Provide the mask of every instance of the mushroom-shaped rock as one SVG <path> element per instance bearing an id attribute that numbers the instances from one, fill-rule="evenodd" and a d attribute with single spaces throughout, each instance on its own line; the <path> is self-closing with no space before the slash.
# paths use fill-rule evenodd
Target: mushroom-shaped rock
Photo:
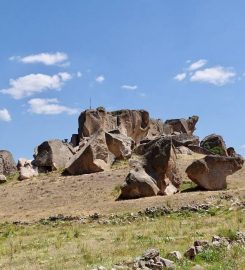
<path id="1" fill-rule="evenodd" d="M 75 155 L 71 157 L 71 158 L 66 165 L 65 171 L 70 174 L 73 175 L 85 174 L 99 172 L 109 169 L 111 164 L 114 157 L 109 151 L 107 147 L 105 138 L 105 134 L 103 130 L 99 130 L 89 139 Z"/>
<path id="2" fill-rule="evenodd" d="M 49 140 L 51 141 L 46 141 L 39 145 L 36 149 L 36 153 L 34 157 L 33 165 L 37 167 L 40 172 L 44 172 L 56 170 L 65 168 L 66 164 L 73 155 L 72 150 L 70 145 L 59 140 Z"/>
<path id="3" fill-rule="evenodd" d="M 203 158 L 204 159 L 197 160 L 187 167 L 186 172 L 189 178 L 198 185 L 207 190 L 221 190 L 227 187 L 226 177 L 241 169 L 243 165 L 244 161 L 240 156 L 234 157 L 228 157 L 211 155 Z"/>
<path id="4" fill-rule="evenodd" d="M 7 175 L 9 175 L 15 173 L 17 169 L 16 166 L 16 164 L 11 153 L 8 151 L 4 150 L 0 150 L 0 174 Z"/>

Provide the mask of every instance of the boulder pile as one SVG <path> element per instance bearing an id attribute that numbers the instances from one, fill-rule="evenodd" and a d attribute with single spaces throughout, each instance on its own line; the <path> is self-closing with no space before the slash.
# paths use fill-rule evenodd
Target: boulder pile
<path id="1" fill-rule="evenodd" d="M 0 151 L 0 174 L 5 176 L 14 173 L 18 168 L 20 181 L 36 176 L 40 173 L 45 173 L 61 169 L 65 174 L 74 175 L 94 173 L 110 170 L 114 161 L 130 159 L 130 171 L 121 187 L 121 194 L 119 199 L 130 199 L 160 195 L 171 195 L 177 193 L 182 182 L 178 169 L 176 161 L 178 154 L 190 155 L 194 152 L 204 154 L 204 158 L 193 162 L 186 170 L 188 177 L 199 186 L 207 190 L 218 190 L 227 188 L 226 177 L 242 168 L 244 161 L 242 157 L 236 153 L 233 147 L 227 148 L 222 136 L 214 134 L 207 136 L 200 142 L 199 137 L 194 134 L 199 117 L 193 116 L 186 119 L 172 119 L 164 121 L 157 119 L 152 119 L 146 110 L 130 110 L 126 109 L 108 112 L 102 106 L 94 110 L 90 109 L 82 112 L 78 119 L 78 134 L 72 134 L 70 141 L 53 140 L 45 141 L 36 147 L 33 160 L 19 159 L 17 168 L 11 154 L 7 151 Z M 1 175 L 2 183 L 6 179 Z"/>

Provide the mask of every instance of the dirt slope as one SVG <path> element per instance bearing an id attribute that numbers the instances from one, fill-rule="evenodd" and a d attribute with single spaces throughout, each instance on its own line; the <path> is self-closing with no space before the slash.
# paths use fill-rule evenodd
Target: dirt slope
<path id="1" fill-rule="evenodd" d="M 226 194 L 238 198 L 245 199 L 245 168 L 244 168 L 228 178 L 228 188 L 226 191 L 216 192 L 198 191 L 194 192 L 185 192 L 171 196 L 144 198 L 135 200 L 121 201 L 114 201 L 118 194 L 118 187 L 124 180 L 129 170 L 128 165 L 122 164 L 114 167 L 113 171 L 79 176 L 62 176 L 58 173 L 52 173 L 48 175 L 42 175 L 30 180 L 22 181 L 11 181 L 0 186 L 1 207 L 0 208 L 0 218 L 1 222 L 8 221 L 33 221 L 53 215 L 59 214 L 70 215 L 88 215 L 97 212 L 101 214 L 132 212 L 151 206 L 156 206 L 165 205 L 173 207 L 179 207 L 187 204 L 217 201 Z M 185 181 L 189 181 L 184 172 L 186 167 L 196 158 L 201 158 L 201 155 L 194 154 L 190 156 L 182 155 L 178 155 L 178 164 Z"/>

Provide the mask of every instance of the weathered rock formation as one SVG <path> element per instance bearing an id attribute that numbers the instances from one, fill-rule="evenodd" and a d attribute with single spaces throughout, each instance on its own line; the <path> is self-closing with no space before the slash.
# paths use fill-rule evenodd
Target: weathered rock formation
<path id="1" fill-rule="evenodd" d="M 0 150 L 0 174 L 7 175 L 9 175 L 15 173 L 17 169 L 16 166 L 16 164 L 11 153 L 8 151 L 4 150 Z"/>
<path id="2" fill-rule="evenodd" d="M 92 135 L 90 139 L 87 141 L 85 143 L 77 153 L 73 156 L 71 158 L 67 163 L 65 169 L 66 172 L 72 175 L 85 174 L 100 172 L 109 169 L 111 164 L 114 159 L 114 157 L 109 151 L 107 147 L 105 136 L 105 132 L 101 129 Z"/>
<path id="3" fill-rule="evenodd" d="M 31 160 L 23 159 L 25 158 L 20 158 L 18 161 L 17 167 L 19 171 L 19 180 L 24 180 L 29 179 L 35 176 L 38 176 L 38 168 L 34 166 L 33 165 Z"/>
<path id="4" fill-rule="evenodd" d="M 192 135 L 195 130 L 196 123 L 198 122 L 199 118 L 198 116 L 193 116 L 186 119 L 174 119 L 168 120 L 164 123 L 171 126 L 174 133 L 175 132 L 184 133 Z"/>
<path id="5" fill-rule="evenodd" d="M 106 141 L 109 151 L 114 155 L 116 159 L 127 159 L 131 157 L 133 146 L 134 148 L 134 142 L 131 138 L 119 133 L 115 133 L 109 132 L 110 133 L 105 133 Z"/>
<path id="6" fill-rule="evenodd" d="M 229 157 L 210 155 L 212 156 L 207 156 L 202 159 L 195 161 L 189 166 L 187 167 L 186 172 L 189 178 L 198 185 L 207 190 L 221 190 L 227 188 L 226 177 L 241 169 L 243 165 L 244 161 L 241 157 Z"/>
<path id="7" fill-rule="evenodd" d="M 37 147 L 34 157 L 33 165 L 37 167 L 38 167 L 39 172 L 44 172 L 56 170 L 65 168 L 66 165 L 69 160 L 73 155 L 72 150 L 70 145 L 59 140 L 49 140 L 51 141 L 46 141 Z"/>
<path id="8" fill-rule="evenodd" d="M 149 142 L 144 145 L 144 151 L 142 151 L 144 154 L 140 163 L 130 171 L 130 172 L 121 188 L 121 194 L 120 198 L 135 198 L 148 196 L 161 195 L 168 195 L 176 193 L 181 183 L 181 179 L 179 175 L 178 171 L 176 167 L 176 156 L 174 148 L 170 139 L 167 139 L 163 137 L 160 137 L 157 139 Z M 144 191 L 145 186 L 147 186 L 147 192 Z"/>
<path id="9" fill-rule="evenodd" d="M 149 127 L 149 112 L 142 110 L 122 110 L 110 112 L 106 112 L 104 108 L 100 107 L 95 110 L 87 110 L 81 113 L 78 121 L 79 123 L 79 127 L 78 132 L 79 138 L 89 137 L 99 130 L 101 129 L 107 132 L 114 130 L 119 130 L 121 134 L 125 135 L 132 138 L 136 142 L 140 141 L 141 139 L 145 137 L 148 131 Z"/>
<path id="10" fill-rule="evenodd" d="M 143 197 L 157 196 L 160 190 L 157 186 L 156 182 L 151 176 L 146 173 L 141 163 L 135 161 L 130 172 L 127 176 L 125 180 L 125 181 L 121 187 L 121 194 L 119 198 L 120 199 L 133 199 Z"/>
<path id="11" fill-rule="evenodd" d="M 5 183 L 7 180 L 6 176 L 2 174 L 0 174 L 0 184 Z"/>
<path id="12" fill-rule="evenodd" d="M 207 136 L 201 141 L 200 146 L 206 149 L 214 154 L 220 155 L 223 156 L 228 156 L 226 146 L 224 141 L 221 135 L 212 134 Z"/>

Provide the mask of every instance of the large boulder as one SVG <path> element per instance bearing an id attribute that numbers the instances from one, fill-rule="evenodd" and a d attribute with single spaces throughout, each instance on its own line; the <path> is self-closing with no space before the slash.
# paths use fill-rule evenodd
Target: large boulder
<path id="1" fill-rule="evenodd" d="M 85 142 L 77 153 L 70 159 L 66 165 L 65 171 L 69 174 L 73 175 L 86 174 L 104 171 L 109 169 L 113 159 L 113 155 L 109 151 L 106 143 L 105 134 L 103 130 L 99 130 L 94 134 L 87 140 Z"/>
<path id="2" fill-rule="evenodd" d="M 177 192 L 179 187 L 181 183 L 181 179 L 178 170 L 176 166 L 176 154 L 171 140 L 167 138 L 161 137 L 153 143 L 151 142 L 144 156 L 144 166 L 146 173 L 150 175 L 154 179 L 156 180 L 158 188 L 159 188 L 162 195 L 167 195 L 172 194 Z"/>
<path id="3" fill-rule="evenodd" d="M 228 155 L 225 143 L 221 135 L 212 134 L 207 136 L 201 141 L 200 146 L 206 149 L 211 152 L 212 152 L 212 154 L 224 156 L 228 156 Z"/>
<path id="4" fill-rule="evenodd" d="M 192 135 L 195 130 L 196 123 L 198 122 L 199 118 L 198 116 L 193 116 L 186 119 L 174 119 L 166 120 L 165 123 L 166 124 L 170 125 L 172 128 L 174 133 L 175 132 L 184 133 Z"/>
<path id="5" fill-rule="evenodd" d="M 149 129 L 147 133 L 147 139 L 153 139 L 159 136 L 164 135 L 168 135 L 173 133 L 173 129 L 172 126 L 165 123 L 160 119 L 150 119 L 149 124 Z"/>
<path id="6" fill-rule="evenodd" d="M 73 153 L 70 145 L 59 140 L 49 140 L 51 141 L 46 141 L 41 144 L 36 148 L 36 152 L 34 156 L 34 158 L 33 165 L 37 167 L 40 172 L 43 172 L 52 171 L 65 168 L 66 165 L 69 160 L 73 155 Z"/>
<path id="7" fill-rule="evenodd" d="M 221 190 L 227 188 L 226 177 L 241 169 L 243 165 L 244 161 L 240 156 L 234 157 L 228 157 L 211 155 L 203 158 L 204 159 L 197 160 L 187 167 L 186 172 L 189 178 L 195 183 L 201 187 L 207 190 Z"/>
<path id="8" fill-rule="evenodd" d="M 120 160 L 121 159 L 126 159 L 131 157 L 133 146 L 134 148 L 134 142 L 131 138 L 119 133 L 113 133 L 109 132 L 111 133 L 105 133 L 106 141 L 109 150 L 113 155 L 114 153 L 115 158 Z"/>
<path id="9" fill-rule="evenodd" d="M 122 194 L 130 194 L 130 198 L 135 198 L 148 196 L 161 195 L 170 195 L 178 192 L 179 187 L 182 181 L 179 175 L 178 170 L 176 166 L 176 156 L 174 147 L 171 140 L 163 136 L 153 140 L 145 143 L 143 151 L 141 148 L 143 154 L 140 158 L 140 165 L 138 164 L 136 169 L 134 168 L 130 172 L 121 188 Z M 146 188 L 147 185 L 147 192 L 145 193 L 144 189 Z M 155 188 L 156 185 L 158 189 Z"/>
<path id="10" fill-rule="evenodd" d="M 104 108 L 100 107 L 95 110 L 84 110 L 79 117 L 79 127 L 78 132 L 79 138 L 89 137 L 101 129 L 107 132 L 114 130 L 119 130 L 120 133 L 132 138 L 136 143 L 146 136 L 149 128 L 149 112 L 142 110 L 123 110 L 107 112 Z"/>
<path id="11" fill-rule="evenodd" d="M 0 184 L 5 183 L 7 180 L 6 176 L 2 174 L 0 174 Z"/>
<path id="12" fill-rule="evenodd" d="M 38 176 L 38 168 L 33 165 L 31 160 L 23 159 L 25 158 L 20 158 L 18 161 L 17 167 L 19 171 L 19 180 L 24 180 L 29 179 L 35 176 Z"/>
<path id="13" fill-rule="evenodd" d="M 8 151 L 4 150 L 0 150 L 0 174 L 7 175 L 9 175 L 15 173 L 17 169 L 16 166 L 16 164 L 11 153 Z"/>
<path id="14" fill-rule="evenodd" d="M 158 188 L 154 179 L 146 173 L 140 163 L 134 162 L 134 164 L 131 169 L 125 180 L 125 181 L 121 187 L 121 193 L 119 199 L 133 199 L 143 197 L 156 196 L 159 192 L 159 188 Z"/>

